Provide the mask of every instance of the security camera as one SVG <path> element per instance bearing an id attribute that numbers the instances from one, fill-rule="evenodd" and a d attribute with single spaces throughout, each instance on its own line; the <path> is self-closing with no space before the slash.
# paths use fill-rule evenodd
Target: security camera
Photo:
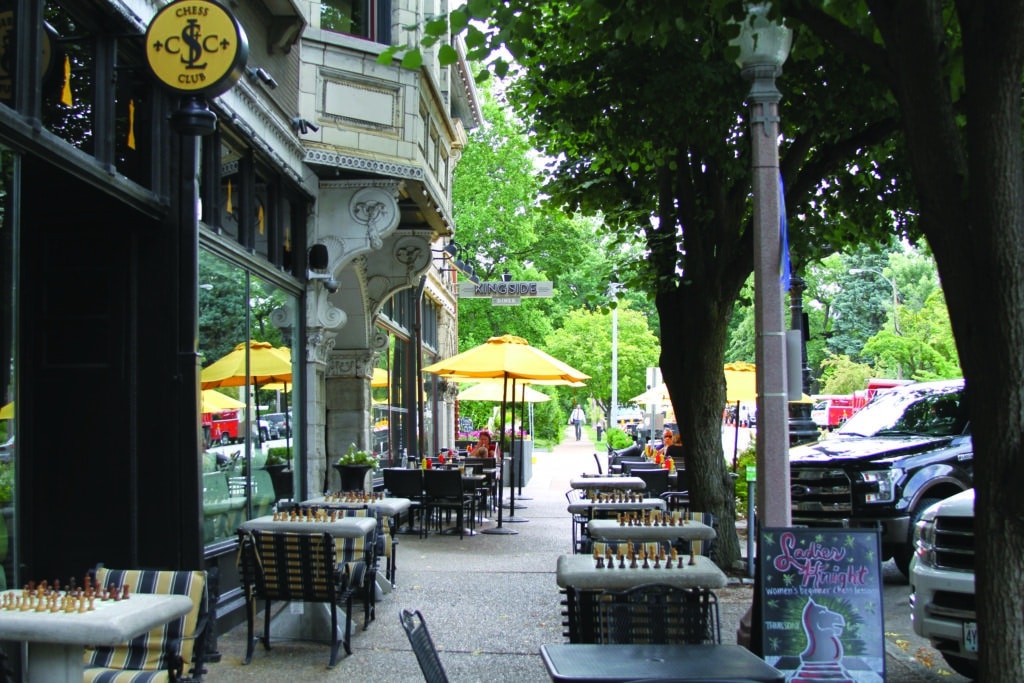
<path id="1" fill-rule="evenodd" d="M 336 280 L 334 276 L 329 273 L 323 273 L 315 272 L 311 270 L 307 270 L 307 280 L 318 280 L 322 281 L 325 288 L 330 293 L 336 293 L 340 288 L 340 283 Z"/>

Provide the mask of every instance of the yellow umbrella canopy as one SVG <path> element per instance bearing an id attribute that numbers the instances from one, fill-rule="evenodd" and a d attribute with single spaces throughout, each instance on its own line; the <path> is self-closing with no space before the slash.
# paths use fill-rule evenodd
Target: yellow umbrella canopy
<path id="1" fill-rule="evenodd" d="M 380 388 L 388 386 L 389 380 L 388 371 L 383 368 L 374 368 L 371 383 L 371 388 Z"/>
<path id="2" fill-rule="evenodd" d="M 284 347 L 275 348 L 268 342 L 253 341 L 248 344 L 240 343 L 232 351 L 202 370 L 201 375 L 201 385 L 203 389 L 250 384 L 259 386 L 274 382 L 292 382 L 292 368 L 290 351 Z M 247 368 L 246 361 L 247 354 L 249 359 Z"/>
<path id="3" fill-rule="evenodd" d="M 212 389 L 202 390 L 201 399 L 203 413 L 209 413 L 240 408 L 244 407 L 245 403 Z"/>
<path id="4" fill-rule="evenodd" d="M 1 407 L 0 408 L 0 419 L 14 419 L 14 403 L 13 401 Z"/>
<path id="5" fill-rule="evenodd" d="M 667 386 L 663 383 L 649 389 L 643 393 L 628 400 L 632 403 L 640 405 L 663 404 L 667 404 L 671 402 L 669 395 Z"/>
<path id="6" fill-rule="evenodd" d="M 459 400 L 468 401 L 485 401 L 502 402 L 502 382 L 486 381 L 460 390 L 458 396 Z M 514 396 L 510 383 L 506 388 L 505 401 L 524 401 L 530 403 L 536 403 L 550 401 L 551 397 L 528 386 L 516 387 Z"/>
<path id="7" fill-rule="evenodd" d="M 724 367 L 724 371 L 726 382 L 726 401 L 731 403 L 740 402 L 751 402 L 757 399 L 756 378 L 756 365 L 741 361 L 731 363 L 727 363 Z"/>
<path id="8" fill-rule="evenodd" d="M 568 383 L 584 381 L 590 377 L 528 343 L 525 339 L 511 335 L 493 336 L 485 343 L 449 358 L 426 367 L 424 371 L 443 376 L 468 379 L 479 378 L 505 378 L 521 380 L 561 380 Z"/>
<path id="9" fill-rule="evenodd" d="M 731 403 L 740 402 L 755 402 L 757 397 L 756 380 L 756 365 L 741 361 L 731 363 L 727 363 L 724 368 L 727 390 L 726 400 Z M 814 402 L 809 395 L 802 394 L 798 402 L 803 403 Z"/>

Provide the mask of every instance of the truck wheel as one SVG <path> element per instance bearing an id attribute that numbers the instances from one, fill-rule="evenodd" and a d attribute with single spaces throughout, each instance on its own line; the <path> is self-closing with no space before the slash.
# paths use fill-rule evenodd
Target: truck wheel
<path id="1" fill-rule="evenodd" d="M 949 666 L 957 673 L 965 677 L 973 680 L 977 679 L 978 673 L 978 661 L 943 653 L 943 657 Z"/>
<path id="2" fill-rule="evenodd" d="M 917 523 L 925 510 L 932 505 L 943 499 L 940 498 L 924 498 L 919 503 L 912 515 L 909 536 L 904 546 L 897 550 L 893 557 L 898 570 L 909 579 L 909 566 L 914 553 L 913 534 Z"/>
<path id="3" fill-rule="evenodd" d="M 230 435 L 226 432 L 222 432 L 219 440 L 222 445 L 230 445 L 231 441 Z"/>

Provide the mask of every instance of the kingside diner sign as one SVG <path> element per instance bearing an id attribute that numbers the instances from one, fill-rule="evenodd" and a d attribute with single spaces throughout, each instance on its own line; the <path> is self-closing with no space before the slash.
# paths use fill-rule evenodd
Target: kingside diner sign
<path id="1" fill-rule="evenodd" d="M 553 296 L 553 284 L 549 281 L 512 281 L 508 282 L 501 281 L 497 282 L 483 282 L 476 284 L 469 282 L 459 282 L 458 298 L 490 298 L 494 306 L 511 306 L 520 305 L 522 298 L 534 298 L 545 297 L 549 298 Z"/>

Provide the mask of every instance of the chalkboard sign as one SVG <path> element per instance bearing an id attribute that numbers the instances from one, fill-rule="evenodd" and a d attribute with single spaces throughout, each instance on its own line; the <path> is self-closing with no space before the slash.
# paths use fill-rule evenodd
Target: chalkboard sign
<path id="1" fill-rule="evenodd" d="M 459 417 L 459 431 L 465 433 L 473 431 L 474 425 L 472 419 L 467 417 Z"/>
<path id="2" fill-rule="evenodd" d="M 879 534 L 876 530 L 808 528 L 765 528 L 760 535 L 760 559 L 763 659 L 787 674 L 787 681 L 821 680 L 863 683 L 885 681 L 884 618 Z"/>

